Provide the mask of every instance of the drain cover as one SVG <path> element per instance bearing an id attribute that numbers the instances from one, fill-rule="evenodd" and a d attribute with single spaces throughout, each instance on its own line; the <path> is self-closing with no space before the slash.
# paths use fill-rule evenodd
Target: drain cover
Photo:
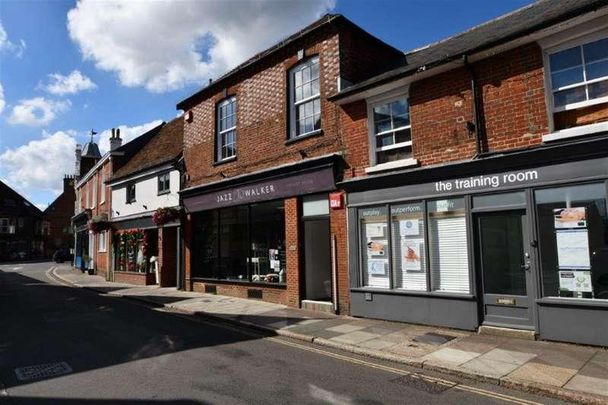
<path id="1" fill-rule="evenodd" d="M 56 363 L 51 363 L 29 366 L 14 369 L 18 380 L 23 381 L 38 379 L 48 378 L 65 374 L 71 373 L 72 371 L 71 367 L 65 362 L 54 362 Z"/>
<path id="2" fill-rule="evenodd" d="M 426 333 L 413 339 L 413 341 L 435 345 L 441 345 L 445 343 L 454 339 L 455 337 L 453 336 L 434 333 Z"/>

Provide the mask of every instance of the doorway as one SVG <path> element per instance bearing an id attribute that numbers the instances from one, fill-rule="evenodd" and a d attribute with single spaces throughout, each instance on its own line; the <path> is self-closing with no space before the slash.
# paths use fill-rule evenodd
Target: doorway
<path id="1" fill-rule="evenodd" d="M 331 302 L 332 288 L 331 250 L 329 208 L 327 195 L 309 196 L 303 198 L 303 215 L 302 219 L 303 245 L 303 271 L 302 300 Z"/>
<path id="2" fill-rule="evenodd" d="M 477 261 L 480 276 L 478 281 L 481 300 L 480 301 L 482 321 L 484 325 L 526 329 L 533 329 L 532 301 L 530 297 L 533 290 L 532 277 L 532 268 L 533 262 L 530 257 L 530 246 L 528 234 L 527 217 L 525 210 L 511 210 L 505 211 L 477 214 L 475 218 L 476 229 Z"/>

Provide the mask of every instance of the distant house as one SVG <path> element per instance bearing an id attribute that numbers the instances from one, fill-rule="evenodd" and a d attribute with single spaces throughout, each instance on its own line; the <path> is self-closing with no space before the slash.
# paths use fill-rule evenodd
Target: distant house
<path id="1" fill-rule="evenodd" d="M 26 199 L 0 180 L 0 261 L 31 259 L 34 258 L 42 257 L 44 253 L 44 245 L 42 231 L 42 223 L 43 215 L 41 211 Z"/>
<path id="2" fill-rule="evenodd" d="M 56 250 L 61 249 L 69 249 L 73 243 L 73 232 L 71 224 L 71 218 L 74 213 L 75 196 L 74 185 L 75 179 L 73 175 L 65 175 L 63 179 L 63 191 L 43 212 L 44 221 L 43 225 L 45 240 L 45 251 L 44 253 L 46 257 L 51 257 Z"/>

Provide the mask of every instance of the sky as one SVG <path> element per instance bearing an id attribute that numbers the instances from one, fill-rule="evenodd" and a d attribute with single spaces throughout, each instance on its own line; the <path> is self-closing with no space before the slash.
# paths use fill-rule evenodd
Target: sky
<path id="1" fill-rule="evenodd" d="M 176 103 L 198 90 L 211 78 L 215 78 L 254 54 L 270 46 L 328 12 L 340 13 L 372 34 L 398 49 L 406 51 L 440 40 L 528 4 L 533 0 L 187 0 L 156 0 L 150 1 L 100 0 L 0 0 L 0 178 L 42 210 L 60 194 L 64 174 L 74 174 L 74 146 L 89 141 L 91 129 L 98 133 L 94 138 L 103 152 L 107 151 L 110 128 L 119 128 L 126 142 L 164 121 L 177 117 Z"/>

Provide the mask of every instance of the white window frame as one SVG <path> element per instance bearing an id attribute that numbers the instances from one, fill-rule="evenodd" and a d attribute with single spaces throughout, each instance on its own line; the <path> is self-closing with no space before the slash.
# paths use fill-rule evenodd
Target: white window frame
<path id="1" fill-rule="evenodd" d="M 317 55 L 300 62 L 300 63 L 290 69 L 288 74 L 289 90 L 289 139 L 295 139 L 321 132 L 321 113 L 322 109 L 321 104 L 321 68 L 319 56 Z M 295 81 L 294 77 L 296 72 L 310 66 L 315 63 L 319 64 L 319 74 L 318 78 L 319 84 L 319 92 L 304 99 L 295 102 Z M 296 110 L 299 105 L 314 101 L 319 98 L 320 111 L 319 124 L 320 128 L 307 132 L 299 134 L 297 133 Z M 315 79 L 311 77 L 310 83 Z"/>
<path id="2" fill-rule="evenodd" d="M 216 161 L 219 162 L 230 160 L 236 158 L 236 153 L 237 134 L 236 130 L 237 126 L 237 103 L 236 96 L 229 96 L 218 103 L 216 107 Z M 234 110 L 233 114 L 234 118 L 234 126 L 221 130 L 221 122 L 222 118 L 226 118 L 229 116 L 223 117 L 221 115 L 221 107 L 230 103 L 234 103 Z M 230 132 L 234 132 L 234 142 L 232 142 L 234 153 L 233 155 L 222 158 L 222 151 L 223 147 L 229 145 L 229 144 L 224 145 L 223 140 L 223 135 Z"/>
<path id="3" fill-rule="evenodd" d="M 96 175 L 94 176 L 93 176 L 91 180 L 92 192 L 92 203 L 91 208 L 95 208 L 97 204 L 97 196 L 98 180 L 98 176 Z"/>
<path id="4" fill-rule="evenodd" d="M 375 134 L 374 112 L 374 108 L 380 105 L 387 104 L 397 100 L 405 98 L 408 102 L 409 109 L 409 87 L 406 87 L 373 97 L 367 99 L 368 134 L 369 156 L 370 167 L 365 169 L 366 173 L 371 173 L 379 171 L 418 165 L 418 161 L 414 157 L 413 144 L 412 140 L 379 148 L 376 147 L 376 138 L 377 136 L 405 129 L 410 129 L 411 134 L 411 115 L 409 111 L 410 117 L 410 125 Z M 386 150 L 401 148 L 408 146 L 411 148 L 411 157 L 387 163 L 377 164 L 376 152 Z"/>
<path id="5" fill-rule="evenodd" d="M 542 48 L 543 57 L 545 93 L 545 97 L 550 133 L 543 136 L 543 142 L 548 142 L 575 137 L 582 136 L 604 131 L 608 131 L 608 122 L 604 122 L 579 126 L 555 131 L 554 114 L 562 111 L 571 110 L 608 102 L 608 97 L 569 104 L 563 108 L 556 109 L 554 108 L 549 55 L 578 45 L 581 46 L 587 43 L 604 38 L 608 36 L 608 30 L 603 22 L 603 16 L 570 29 L 562 31 L 548 37 L 539 40 L 539 44 Z M 577 87 L 577 85 L 572 85 L 572 87 Z M 601 81 L 601 78 L 596 81 Z"/>
<path id="6" fill-rule="evenodd" d="M 100 175 L 101 179 L 100 183 L 100 205 L 105 203 L 106 193 L 106 188 L 105 184 L 106 176 L 104 171 L 101 171 Z"/>
<path id="7" fill-rule="evenodd" d="M 162 195 L 170 193 L 171 184 L 170 176 L 170 172 L 166 172 L 159 174 L 157 177 L 157 195 Z M 166 181 L 167 185 L 166 189 L 164 186 Z M 163 184 L 163 188 L 160 187 L 161 184 Z"/>
<path id="8" fill-rule="evenodd" d="M 106 252 L 107 250 L 107 231 L 103 231 L 99 233 L 98 234 L 97 240 L 98 244 L 98 252 Z"/>

